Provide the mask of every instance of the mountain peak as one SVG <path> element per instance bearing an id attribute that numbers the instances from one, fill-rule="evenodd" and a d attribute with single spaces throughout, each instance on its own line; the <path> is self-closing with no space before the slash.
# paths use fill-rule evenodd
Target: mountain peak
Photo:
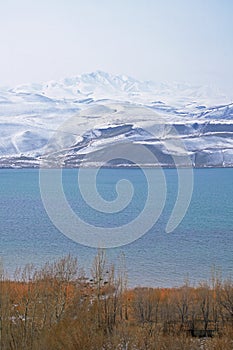
<path id="1" fill-rule="evenodd" d="M 10 91 L 14 93 L 29 93 L 40 94 L 49 98 L 56 99 L 80 99 L 88 97 L 95 100 L 102 99 L 108 99 L 141 103 L 150 103 L 153 101 L 162 101 L 166 104 L 183 107 L 189 105 L 201 104 L 207 106 L 227 103 L 231 102 L 230 99 L 223 95 L 215 89 L 203 86 L 191 86 L 190 84 L 176 83 L 172 84 L 158 83 L 150 81 L 141 81 L 124 74 L 111 74 L 101 70 L 97 70 L 89 73 L 85 73 L 72 77 L 68 77 L 57 81 L 53 80 L 40 84 L 28 84 L 18 86 Z"/>

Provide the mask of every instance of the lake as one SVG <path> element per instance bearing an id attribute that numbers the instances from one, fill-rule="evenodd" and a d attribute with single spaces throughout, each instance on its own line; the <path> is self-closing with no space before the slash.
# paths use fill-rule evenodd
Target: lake
<path id="1" fill-rule="evenodd" d="M 175 230 L 171 233 L 166 233 L 165 229 L 177 196 L 177 169 L 163 169 L 167 191 L 165 205 L 157 221 L 150 230 L 134 241 L 123 246 L 106 249 L 107 258 L 110 262 L 117 263 L 119 255 L 124 254 L 128 273 L 130 286 L 140 285 L 169 287 L 181 285 L 187 277 L 192 284 L 209 278 L 213 267 L 220 271 L 225 278 L 233 275 L 233 168 L 228 168 L 216 169 L 194 169 L 194 189 L 190 205 L 184 218 Z M 11 276 L 15 268 L 30 263 L 40 266 L 47 261 L 52 261 L 69 253 L 78 257 L 79 265 L 85 268 L 87 275 L 98 249 L 75 242 L 59 231 L 53 224 L 48 216 L 41 199 L 39 181 L 39 169 L 0 169 L 0 208 L 1 228 L 0 251 L 5 268 Z M 128 224 L 137 217 L 144 209 L 148 192 L 146 180 L 141 169 L 101 169 L 97 177 L 96 186 L 101 196 L 107 201 L 111 201 L 117 198 L 116 183 L 122 179 L 130 180 L 135 190 L 131 202 L 127 204 L 125 210 L 121 210 L 117 213 L 103 213 L 89 207 L 82 198 L 77 181 L 78 169 L 65 169 L 62 173 L 62 180 L 65 196 L 73 212 L 84 221 L 89 223 L 97 229 L 102 226 L 108 233 L 115 227 L 129 227 L 129 231 L 123 234 L 133 234 Z M 84 189 L 92 191 L 89 181 L 92 169 L 85 169 Z M 157 175 L 158 169 L 150 169 L 151 174 Z M 56 193 L 53 192 L 54 206 L 56 211 Z M 52 180 L 54 170 L 49 170 Z M 146 227 L 147 221 L 139 223 Z M 154 215 L 152 206 L 149 215 Z"/>

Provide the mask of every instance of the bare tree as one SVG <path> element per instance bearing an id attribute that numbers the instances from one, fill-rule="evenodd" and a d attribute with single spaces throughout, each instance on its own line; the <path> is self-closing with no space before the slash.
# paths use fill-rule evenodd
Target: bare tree
<path id="1" fill-rule="evenodd" d="M 223 308 L 225 309 L 227 321 L 228 319 L 233 325 L 233 284 L 231 279 L 229 279 L 225 281 L 220 292 L 219 299 L 220 297 L 220 302 Z"/>
<path id="2" fill-rule="evenodd" d="M 200 310 L 204 325 L 204 330 L 207 331 L 210 318 L 211 304 L 210 306 L 211 300 L 211 291 L 209 285 L 206 283 L 201 283 L 201 284 L 198 290 L 199 300 Z"/>
<path id="3" fill-rule="evenodd" d="M 190 308 L 192 301 L 192 296 L 191 289 L 187 281 L 184 286 L 178 289 L 174 292 L 174 302 L 177 308 L 180 321 L 180 330 L 184 329 L 188 322 L 190 314 Z"/>

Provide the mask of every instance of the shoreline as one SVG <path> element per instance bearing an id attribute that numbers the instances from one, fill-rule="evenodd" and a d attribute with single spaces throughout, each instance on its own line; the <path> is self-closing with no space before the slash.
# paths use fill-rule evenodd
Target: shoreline
<path id="1" fill-rule="evenodd" d="M 64 166 L 66 167 L 60 166 L 54 167 L 32 166 L 29 167 L 25 166 L 0 166 L 0 170 L 27 170 L 25 169 L 32 170 L 56 170 L 60 169 L 64 170 L 73 169 L 96 169 L 100 168 L 105 169 L 145 169 L 198 169 L 229 169 L 233 168 L 233 164 L 228 166 L 206 166 L 208 165 L 202 166 L 187 166 L 183 165 L 178 167 L 165 165 L 147 165 L 142 164 L 138 165 L 122 165 L 118 166 L 106 165 L 100 165 L 74 166 L 70 167 Z"/>

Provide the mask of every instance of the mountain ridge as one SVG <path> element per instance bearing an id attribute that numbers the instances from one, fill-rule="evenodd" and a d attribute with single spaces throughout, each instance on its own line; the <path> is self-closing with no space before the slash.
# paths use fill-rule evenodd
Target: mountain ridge
<path id="1" fill-rule="evenodd" d="M 139 142 L 147 147 L 152 148 L 154 153 L 159 157 L 162 166 L 173 166 L 166 154 L 164 142 L 161 138 L 161 133 L 153 135 L 150 145 L 143 131 L 160 130 L 167 133 L 169 129 L 167 125 L 173 125 L 178 133 L 178 137 L 184 144 L 193 166 L 233 166 L 233 104 L 231 100 L 214 90 L 206 87 L 193 87 L 187 84 L 158 84 L 151 81 L 140 81 L 124 75 L 114 75 L 100 71 L 69 78 L 37 84 L 26 84 L 7 89 L 0 89 L 0 167 L 38 167 L 48 151 L 48 142 L 68 120 L 75 119 L 75 124 L 68 133 L 60 132 L 61 136 L 56 141 L 59 147 L 51 152 L 57 155 L 58 164 L 69 167 L 94 165 L 96 154 L 107 152 L 109 145 L 118 145 L 127 142 L 135 144 Z M 127 131 L 124 125 L 132 125 L 131 129 Z M 174 135 L 166 135 L 170 138 L 175 142 Z M 156 141 L 160 137 L 160 142 Z"/>

